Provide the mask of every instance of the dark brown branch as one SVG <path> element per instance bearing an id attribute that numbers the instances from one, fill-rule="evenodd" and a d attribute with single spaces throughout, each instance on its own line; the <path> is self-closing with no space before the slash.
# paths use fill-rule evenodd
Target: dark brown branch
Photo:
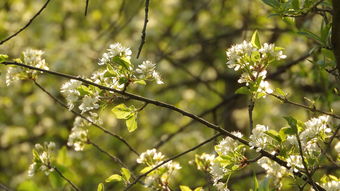
<path id="1" fill-rule="evenodd" d="M 129 190 L 132 186 L 136 184 L 140 179 L 146 176 L 150 173 L 167 163 L 184 155 L 195 150 L 200 147 L 212 141 L 218 137 L 222 135 L 222 133 L 218 133 L 209 139 L 199 144 L 198 145 L 187 150 L 168 159 L 162 162 L 151 169 L 143 174 L 139 175 L 135 181 L 130 184 L 126 187 L 125 191 Z"/>
<path id="2" fill-rule="evenodd" d="M 58 168 L 54 167 L 53 168 L 58 175 L 65 180 L 71 185 L 74 190 L 79 191 L 81 190 L 70 180 L 64 176 Z"/>
<path id="3" fill-rule="evenodd" d="M 74 110 L 70 110 L 71 112 L 77 116 L 78 116 L 92 124 L 94 126 L 98 128 L 103 131 L 103 132 L 112 136 L 118 139 L 119 140 L 128 147 L 131 151 L 137 155 L 139 155 L 139 154 L 136 150 L 132 148 L 128 142 L 118 135 L 115 134 L 107 130 L 103 127 L 102 127 L 97 124 L 93 122 L 89 119 L 80 113 Z M 68 110 L 69 110 L 66 104 L 65 104 L 61 101 L 55 97 L 49 92 L 45 89 L 37 82 L 34 80 L 35 85 L 44 92 L 57 103 L 61 106 Z"/>
<path id="4" fill-rule="evenodd" d="M 170 104 L 147 98 L 134 94 L 126 92 L 123 92 L 119 90 L 112 88 L 100 85 L 82 78 L 62 73 L 47 70 L 27 65 L 21 63 L 13 62 L 2 62 L 0 64 L 7 65 L 15 65 L 27 68 L 34 70 L 43 72 L 61 77 L 80 81 L 88 85 L 92 85 L 101 89 L 113 92 L 130 98 L 135 100 L 148 103 L 157 106 L 169 109 L 177 112 L 181 114 L 199 122 L 207 127 L 217 131 L 218 132 L 233 139 L 238 141 L 246 146 L 250 146 L 248 141 L 242 138 L 238 137 L 230 132 L 192 113 L 185 111 L 177 107 Z M 285 168 L 290 169 L 290 168 L 287 164 L 287 162 L 268 152 L 260 149 L 260 153 L 265 156 L 274 161 Z M 294 175 L 298 176 L 304 180 L 308 181 L 309 184 L 313 184 L 300 172 L 294 172 Z M 318 185 L 317 186 L 320 190 L 324 191 L 325 190 Z M 255 147 L 251 149 L 258 149 Z M 334 114 L 330 115 L 333 116 Z"/>
<path id="5" fill-rule="evenodd" d="M 84 15 L 87 16 L 88 8 L 89 4 L 89 0 L 86 0 L 85 11 L 84 10 Z"/>
<path id="6" fill-rule="evenodd" d="M 31 18 L 27 24 L 16 32 L 0 42 L 0 45 L 8 41 L 19 34 L 21 32 L 27 28 L 42 12 L 47 6 L 50 1 L 51 0 L 47 0 L 46 2 L 38 12 Z"/>
<path id="7" fill-rule="evenodd" d="M 136 58 L 138 59 L 142 50 L 144 43 L 145 45 L 146 39 L 145 41 L 146 36 L 146 32 L 147 24 L 149 20 L 148 21 L 149 5 L 149 1 L 151 0 L 145 0 L 145 12 L 144 23 L 141 35 L 141 41 L 140 45 L 138 49 L 137 57 Z"/>
<path id="8" fill-rule="evenodd" d="M 332 29 L 332 40 L 333 50 L 336 60 L 338 72 L 340 75 L 340 1 L 338 0 L 332 0 L 333 10 Z"/>

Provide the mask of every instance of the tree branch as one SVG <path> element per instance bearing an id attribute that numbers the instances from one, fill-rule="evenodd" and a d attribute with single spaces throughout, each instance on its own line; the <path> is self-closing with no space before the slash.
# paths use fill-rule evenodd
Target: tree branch
<path id="1" fill-rule="evenodd" d="M 69 110 L 66 104 L 65 104 L 61 101 L 55 97 L 49 92 L 40 85 L 37 81 L 33 80 L 34 84 L 40 89 L 44 92 L 57 103 L 61 106 L 70 111 L 77 116 L 78 116 L 92 124 L 94 126 L 98 128 L 103 131 L 103 132 L 112 136 L 116 138 L 122 142 L 124 144 L 134 153 L 138 156 L 139 156 L 139 154 L 136 150 L 132 148 L 128 142 L 118 135 L 111 132 L 107 130 L 103 127 L 102 127 L 97 124 L 93 122 L 89 119 L 80 113 L 74 110 Z"/>
<path id="2" fill-rule="evenodd" d="M 137 56 L 136 58 L 138 59 L 142 50 L 144 44 L 146 40 L 145 41 L 146 36 L 146 32 L 147 24 L 149 20 L 148 19 L 149 5 L 149 1 L 151 0 L 145 0 L 145 15 L 143 28 L 142 30 L 141 41 L 138 51 Z"/>
<path id="3" fill-rule="evenodd" d="M 81 190 L 70 180 L 64 176 L 58 168 L 54 167 L 53 168 L 58 175 L 65 180 L 72 186 L 74 190 L 79 191 Z"/>
<path id="4" fill-rule="evenodd" d="M 62 73 L 60 73 L 43 69 L 15 62 L 1 62 L 0 64 L 7 65 L 15 65 L 27 68 L 34 70 L 43 72 L 65 78 L 77 80 L 89 85 L 92 85 L 101 89 L 113 92 L 130 98 L 135 100 L 148 103 L 157 106 L 169 109 L 177 112 L 181 114 L 199 122 L 209 128 L 213 129 L 222 134 L 240 142 L 241 143 L 249 147 L 250 147 L 249 142 L 242 138 L 236 136 L 230 132 L 204 119 L 196 115 L 183 110 L 175 106 L 166 103 L 136 95 L 131 93 L 125 92 L 112 88 L 100 85 L 82 78 Z M 260 149 L 260 153 L 264 156 L 274 161 L 285 168 L 290 169 L 290 168 L 287 164 L 287 162 L 268 152 Z M 306 181 L 310 184 L 314 184 L 308 180 L 301 172 L 294 172 L 294 176 L 295 175 L 301 178 Z M 317 186 L 320 190 L 324 191 L 324 189 L 318 185 Z M 256 151 L 257 147 L 254 147 L 252 149 Z"/>
<path id="5" fill-rule="evenodd" d="M 0 45 L 8 41 L 19 34 L 21 32 L 27 28 L 34 20 L 37 16 L 38 17 L 47 6 L 49 4 L 50 0 L 47 0 L 45 4 L 42 7 L 29 21 L 26 25 L 13 34 L 6 38 L 0 42 Z"/>

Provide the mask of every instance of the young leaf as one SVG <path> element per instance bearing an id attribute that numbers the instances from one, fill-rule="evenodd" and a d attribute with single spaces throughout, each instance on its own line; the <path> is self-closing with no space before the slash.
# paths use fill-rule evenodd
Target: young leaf
<path id="1" fill-rule="evenodd" d="M 282 140 L 278 132 L 274 130 L 269 130 L 264 133 L 271 137 L 275 140 L 279 142 L 282 142 Z"/>
<path id="2" fill-rule="evenodd" d="M 110 182 L 115 181 L 119 182 L 122 181 L 122 176 L 118 174 L 114 174 L 112 175 L 104 180 L 106 181 L 104 182 Z"/>
<path id="3" fill-rule="evenodd" d="M 246 87 L 244 86 L 239 88 L 234 92 L 237 94 L 246 94 L 247 95 L 251 93 L 249 89 Z"/>
<path id="4" fill-rule="evenodd" d="M 128 183 L 131 177 L 131 174 L 129 170 L 125 168 L 121 168 L 121 173 L 124 179 L 125 179 Z"/>
<path id="5" fill-rule="evenodd" d="M 298 131 L 297 124 L 297 120 L 294 118 L 290 116 L 286 116 L 288 117 L 284 117 L 288 123 L 295 135 Z"/>
<path id="6" fill-rule="evenodd" d="M 259 184 L 256 176 L 255 171 L 253 175 L 254 185 L 254 191 L 258 191 Z"/>
<path id="7" fill-rule="evenodd" d="M 259 37 L 257 30 L 253 33 L 251 40 L 252 45 L 258 48 L 261 48 L 261 45 Z"/>
<path id="8" fill-rule="evenodd" d="M 105 184 L 102 183 L 98 184 L 97 191 L 104 191 L 104 185 Z"/>
<path id="9" fill-rule="evenodd" d="M 263 0 L 261 1 L 268 5 L 274 8 L 279 8 L 280 6 L 280 2 L 279 4 L 278 0 Z"/>
<path id="10" fill-rule="evenodd" d="M 0 63 L 6 61 L 8 59 L 8 55 L 0 54 Z"/>
<path id="11" fill-rule="evenodd" d="M 129 108 L 124 104 L 120 104 L 118 105 L 111 110 L 118 119 L 126 119 L 131 118 L 131 115 L 133 115 L 131 109 Z"/>
<path id="12" fill-rule="evenodd" d="M 132 132 L 136 130 L 137 128 L 137 115 L 136 113 L 130 117 L 126 120 L 126 125 L 128 129 L 129 132 Z"/>
<path id="13" fill-rule="evenodd" d="M 140 171 L 141 174 L 143 174 L 147 172 L 153 168 L 149 166 L 147 167 L 146 167 L 141 170 Z"/>
<path id="14" fill-rule="evenodd" d="M 193 191 L 204 191 L 202 187 L 198 187 Z"/>
<path id="15" fill-rule="evenodd" d="M 183 191 L 192 191 L 191 188 L 187 187 L 189 186 L 180 185 L 180 190 Z"/>

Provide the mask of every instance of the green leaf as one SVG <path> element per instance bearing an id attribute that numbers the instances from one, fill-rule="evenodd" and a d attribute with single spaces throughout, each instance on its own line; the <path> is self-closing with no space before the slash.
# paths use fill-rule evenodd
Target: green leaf
<path id="1" fill-rule="evenodd" d="M 0 54 L 0 62 L 3 62 L 7 60 L 8 59 L 8 55 Z"/>
<path id="2" fill-rule="evenodd" d="M 145 80 L 137 80 L 135 81 L 134 82 L 134 83 L 142 85 L 146 85 L 146 84 Z"/>
<path id="3" fill-rule="evenodd" d="M 115 56 L 112 60 L 113 62 L 123 67 L 127 70 L 129 70 L 129 68 L 131 65 L 130 59 L 129 61 L 127 58 L 123 57 Z"/>
<path id="4" fill-rule="evenodd" d="M 106 181 L 104 182 L 111 182 L 115 181 L 119 182 L 122 181 L 122 176 L 118 174 L 114 174 L 112 175 L 104 180 Z"/>
<path id="5" fill-rule="evenodd" d="M 124 179 L 125 179 L 128 183 L 131 177 L 131 174 L 129 170 L 125 168 L 121 168 L 121 173 Z"/>
<path id="6" fill-rule="evenodd" d="M 264 133 L 271 137 L 275 140 L 279 142 L 282 142 L 282 140 L 278 132 L 274 130 L 269 130 Z"/>
<path id="7" fill-rule="evenodd" d="M 248 95 L 252 92 L 249 90 L 250 89 L 244 86 L 239 88 L 234 92 L 237 94 L 244 94 Z"/>
<path id="8" fill-rule="evenodd" d="M 128 78 L 124 77 L 120 77 L 118 82 L 120 83 L 118 84 L 124 84 L 128 83 L 129 79 L 128 81 Z"/>
<path id="9" fill-rule="evenodd" d="M 86 86 L 82 85 L 78 87 L 77 89 L 79 92 L 81 97 L 82 96 L 92 94 L 91 90 Z"/>
<path id="10" fill-rule="evenodd" d="M 147 172 L 152 169 L 152 167 L 148 167 L 150 166 L 146 167 L 141 170 L 140 171 L 141 174 L 143 174 Z"/>
<path id="11" fill-rule="evenodd" d="M 253 174 L 254 187 L 254 191 L 258 191 L 259 186 L 257 178 L 255 172 Z"/>
<path id="12" fill-rule="evenodd" d="M 184 185 L 180 185 L 180 190 L 183 191 L 192 191 L 190 187 L 189 189 L 189 187 Z"/>
<path id="13" fill-rule="evenodd" d="M 203 191 L 203 188 L 202 187 L 198 187 L 193 191 Z"/>
<path id="14" fill-rule="evenodd" d="M 120 104 L 116 106 L 111 110 L 118 119 L 126 119 L 131 118 L 131 115 L 132 117 L 134 111 L 131 111 L 131 108 L 128 107 L 124 104 Z"/>
<path id="15" fill-rule="evenodd" d="M 305 36 L 316 41 L 318 43 L 323 46 L 325 46 L 325 45 L 321 38 L 315 34 L 309 31 L 302 31 L 297 33 Z"/>
<path id="16" fill-rule="evenodd" d="M 259 36 L 257 30 L 253 33 L 251 40 L 252 45 L 258 48 L 261 48 L 261 45 Z"/>
<path id="17" fill-rule="evenodd" d="M 280 7 L 280 3 L 276 0 L 263 0 L 261 1 L 268 5 L 274 8 L 279 8 Z"/>
<path id="18" fill-rule="evenodd" d="M 300 9 L 300 4 L 299 0 L 292 0 L 291 5 L 292 3 L 292 8 L 296 10 Z"/>
<path id="19" fill-rule="evenodd" d="M 131 116 L 131 117 L 126 120 L 126 125 L 129 132 L 132 132 L 136 130 L 137 128 L 137 115 L 135 112 L 135 114 Z"/>
<path id="20" fill-rule="evenodd" d="M 286 97 L 287 95 L 283 90 L 279 88 L 275 88 L 275 92 L 279 94 L 281 96 Z"/>
<path id="21" fill-rule="evenodd" d="M 102 183 L 98 184 L 97 191 L 104 191 L 104 185 L 105 184 Z"/>
<path id="22" fill-rule="evenodd" d="M 295 135 L 298 131 L 297 124 L 297 120 L 294 118 L 290 116 L 286 116 L 288 117 L 284 117 L 288 123 L 292 130 Z"/>

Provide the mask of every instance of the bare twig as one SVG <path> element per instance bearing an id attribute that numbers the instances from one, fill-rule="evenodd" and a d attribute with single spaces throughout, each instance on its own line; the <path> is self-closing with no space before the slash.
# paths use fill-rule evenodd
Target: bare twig
<path id="1" fill-rule="evenodd" d="M 103 127 L 102 127 L 97 124 L 93 122 L 89 119 L 80 113 L 74 110 L 70 110 L 71 112 L 77 116 L 78 116 L 92 124 L 94 126 L 98 128 L 103 131 L 103 132 L 112 136 L 118 139 L 119 140 L 128 147 L 131 151 L 137 155 L 139 155 L 139 154 L 136 150 L 132 148 L 128 142 L 118 135 L 115 134 L 107 130 Z M 40 85 L 37 81 L 33 80 L 36 86 L 44 92 L 57 103 L 66 109 L 69 110 L 66 104 L 65 104 L 61 101 L 55 97 L 49 92 Z"/>
<path id="2" fill-rule="evenodd" d="M 250 131 L 251 132 L 253 128 L 253 112 L 255 104 L 254 98 L 252 97 L 250 97 L 248 108 L 249 123 Z"/>
<path id="3" fill-rule="evenodd" d="M 141 35 L 141 41 L 138 51 L 137 55 L 137 59 L 138 59 L 142 50 L 144 44 L 146 40 L 145 41 L 146 36 L 146 32 L 147 24 L 149 20 L 148 21 L 149 5 L 150 0 L 145 0 L 145 14 L 144 23 Z"/>
<path id="4" fill-rule="evenodd" d="M 3 40 L 0 43 L 0 45 L 6 42 L 16 36 L 21 32 L 27 28 L 34 20 L 37 16 L 38 17 L 47 6 L 50 1 L 51 0 L 47 0 L 45 4 L 42 7 L 29 21 L 25 26 L 21 28 L 16 32 Z"/>
<path id="5" fill-rule="evenodd" d="M 64 176 L 58 168 L 54 167 L 53 168 L 58 175 L 65 180 L 71 185 L 74 190 L 79 191 L 81 190 L 69 179 Z"/>
<path id="6" fill-rule="evenodd" d="M 85 10 L 84 15 L 87 16 L 88 8 L 89 4 L 89 0 L 86 0 Z"/>
<path id="7" fill-rule="evenodd" d="M 340 119 L 340 116 L 336 114 L 320 110 L 313 107 L 311 107 L 298 103 L 293 102 L 284 97 L 279 96 L 271 93 L 272 94 L 268 94 L 280 100 L 284 103 L 286 103 L 299 107 L 306 109 L 313 112 L 316 112 L 330 116 L 337 119 Z"/>
<path id="8" fill-rule="evenodd" d="M 135 181 L 128 185 L 125 190 L 126 191 L 128 190 L 134 185 L 142 178 L 146 176 L 150 173 L 167 163 L 184 155 L 195 150 L 200 147 L 210 142 L 218 137 L 222 135 L 222 133 L 218 133 L 209 139 L 199 144 L 198 145 L 187 150 L 168 159 L 162 162 L 151 169 L 143 174 L 139 175 L 135 180 Z"/>
<path id="9" fill-rule="evenodd" d="M 131 173 L 133 178 L 137 178 L 136 177 L 129 167 L 121 161 L 118 157 L 114 156 L 103 149 L 98 145 L 89 139 L 86 141 L 93 146 L 98 150 L 106 155 L 113 160 L 113 161 L 118 163 L 123 167 L 127 169 L 129 169 L 129 170 Z"/>
<path id="10" fill-rule="evenodd" d="M 65 78 L 77 80 L 82 82 L 88 85 L 92 85 L 101 89 L 113 92 L 121 95 L 126 96 L 137 101 L 146 102 L 153 105 L 169 109 L 177 112 L 181 114 L 199 122 L 209 128 L 213 129 L 222 134 L 240 142 L 241 143 L 247 146 L 250 146 L 249 142 L 246 140 L 237 136 L 226 130 L 192 113 L 185 111 L 177 107 L 170 104 L 147 98 L 134 94 L 126 92 L 123 92 L 119 90 L 112 88 L 100 85 L 82 78 L 62 73 L 47 70 L 27 65 L 21 63 L 13 62 L 1 62 L 0 64 L 7 65 L 15 65 L 27 68 L 34 70 L 43 72 L 57 76 Z M 270 153 L 262 149 L 258 152 L 264 156 L 274 161 L 285 168 L 290 169 L 290 166 L 287 165 L 287 162 Z M 294 172 L 294 175 L 299 177 L 306 181 L 310 184 L 313 184 L 300 172 Z M 318 185 L 317 186 L 320 190 L 324 191 L 324 189 Z M 257 147 L 252 147 L 253 151 L 257 149 Z"/>

